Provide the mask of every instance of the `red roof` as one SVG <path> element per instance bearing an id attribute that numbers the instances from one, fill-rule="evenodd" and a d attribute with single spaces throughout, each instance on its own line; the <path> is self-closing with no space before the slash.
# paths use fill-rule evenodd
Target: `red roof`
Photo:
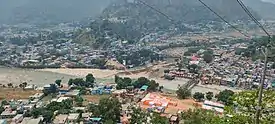
<path id="1" fill-rule="evenodd" d="M 197 61 L 198 59 L 194 54 L 191 59 L 193 61 Z"/>

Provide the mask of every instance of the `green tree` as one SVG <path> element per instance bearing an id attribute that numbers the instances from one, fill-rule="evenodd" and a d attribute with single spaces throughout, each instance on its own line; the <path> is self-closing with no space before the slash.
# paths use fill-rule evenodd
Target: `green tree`
<path id="1" fill-rule="evenodd" d="M 43 111 L 42 115 L 44 119 L 45 122 L 50 123 L 51 122 L 54 115 L 54 112 L 52 111 L 47 110 Z"/>
<path id="2" fill-rule="evenodd" d="M 213 92 L 207 92 L 206 95 L 206 99 L 208 100 L 212 100 L 213 96 L 214 96 Z"/>
<path id="3" fill-rule="evenodd" d="M 75 101 L 77 105 L 78 106 L 82 106 L 84 101 L 84 99 L 82 97 L 78 96 L 76 98 L 75 96 Z"/>
<path id="4" fill-rule="evenodd" d="M 68 84 L 70 87 L 73 83 L 73 79 L 69 79 Z"/>
<path id="5" fill-rule="evenodd" d="M 43 109 L 39 108 L 36 108 L 31 111 L 31 115 L 35 118 L 38 118 L 40 114 L 41 116 L 43 112 Z"/>
<path id="6" fill-rule="evenodd" d="M 233 104 L 233 100 L 232 97 L 234 94 L 234 92 L 230 90 L 226 90 L 228 89 L 222 91 L 218 94 L 217 95 L 217 100 L 222 102 L 227 105 Z"/>
<path id="7" fill-rule="evenodd" d="M 4 107 L 2 106 L 0 106 L 0 112 L 1 114 L 4 110 L 5 111 Z"/>
<path id="8" fill-rule="evenodd" d="M 178 97 L 178 98 L 183 99 L 185 99 L 191 96 L 191 92 L 188 88 L 188 87 L 184 85 L 180 87 L 179 88 L 176 92 L 176 93 Z"/>
<path id="9" fill-rule="evenodd" d="M 56 85 L 61 86 L 61 84 L 62 80 L 58 79 L 60 80 L 56 80 L 55 83 Z"/>
<path id="10" fill-rule="evenodd" d="M 199 92 L 196 92 L 193 96 L 194 99 L 196 99 L 196 101 L 202 101 L 204 98 L 204 94 Z"/>
<path id="11" fill-rule="evenodd" d="M 93 85 L 95 83 L 95 79 L 93 75 L 94 74 L 88 74 L 86 77 L 86 82 L 90 84 L 91 85 Z"/>
<path id="12" fill-rule="evenodd" d="M 158 82 L 157 84 L 155 80 L 151 80 L 150 82 L 149 80 L 148 89 L 148 90 L 152 91 L 156 91 L 158 89 L 159 85 Z"/>
<path id="13" fill-rule="evenodd" d="M 234 114 L 234 116 L 232 117 L 228 117 L 224 116 L 220 117 L 219 114 L 214 113 L 216 112 L 206 110 L 198 109 L 189 109 L 188 111 L 184 112 L 181 114 L 181 118 L 184 120 L 184 124 L 252 124 L 252 119 L 249 117 L 239 114 Z"/>
<path id="14" fill-rule="evenodd" d="M 157 113 L 153 113 L 152 119 L 151 122 L 153 124 L 168 124 L 169 123 L 169 119 L 168 121 L 167 117 L 163 117 L 159 115 L 161 114 Z"/>
<path id="15" fill-rule="evenodd" d="M 145 112 L 140 109 L 142 108 L 138 108 L 134 107 L 132 109 L 133 111 L 131 115 L 130 122 L 130 124 L 140 124 L 147 121 L 148 113 Z"/>
<path id="16" fill-rule="evenodd" d="M 3 100 L 1 103 L 1 106 L 8 105 L 9 104 L 7 100 Z"/>
<path id="17" fill-rule="evenodd" d="M 208 63 L 212 62 L 213 58 L 213 52 L 211 55 L 211 53 L 207 51 L 205 52 L 204 53 L 203 58 L 206 63 Z"/>
<path id="18" fill-rule="evenodd" d="M 231 114 L 233 115 L 238 112 L 245 116 L 252 121 L 256 120 L 255 119 L 252 115 L 254 115 L 256 111 L 256 108 L 258 100 L 258 91 L 254 90 L 250 90 L 252 91 L 244 91 L 234 94 L 232 98 L 234 102 L 234 104 L 229 106 L 226 106 L 225 110 L 227 114 Z M 261 108 L 262 108 L 261 111 L 260 119 L 261 123 L 267 124 L 271 123 L 275 123 L 273 114 L 275 105 L 274 101 L 275 99 L 275 91 L 271 90 L 264 90 L 263 92 L 263 96 Z"/>
<path id="19" fill-rule="evenodd" d="M 103 98 L 101 99 L 100 99 L 98 107 L 100 113 L 96 113 L 94 114 L 100 115 L 104 118 L 102 119 L 108 120 L 106 119 L 111 120 L 114 122 L 118 122 L 120 119 L 121 108 L 121 104 L 117 98 Z"/>

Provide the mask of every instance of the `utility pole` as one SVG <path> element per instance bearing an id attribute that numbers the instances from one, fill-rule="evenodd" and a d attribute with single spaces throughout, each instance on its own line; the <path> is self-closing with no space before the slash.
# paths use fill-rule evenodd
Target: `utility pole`
<path id="1" fill-rule="evenodd" d="M 264 68 L 262 73 L 260 87 L 259 86 L 258 100 L 258 104 L 256 108 L 256 116 L 255 114 L 256 118 L 255 123 L 258 124 L 260 123 L 260 116 L 262 108 L 262 99 L 263 91 L 263 87 L 265 80 L 266 73 L 268 54 L 268 48 L 266 47 L 264 47 L 264 51 L 262 47 L 261 51 L 264 56 Z"/>

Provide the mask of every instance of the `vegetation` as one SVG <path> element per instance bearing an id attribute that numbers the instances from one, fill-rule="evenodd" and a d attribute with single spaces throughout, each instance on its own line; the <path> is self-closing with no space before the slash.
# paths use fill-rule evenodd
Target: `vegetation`
<path id="1" fill-rule="evenodd" d="M 208 100 L 212 100 L 213 96 L 214 96 L 213 92 L 207 92 L 206 95 L 206 99 Z"/>
<path id="2" fill-rule="evenodd" d="M 234 114 L 234 116 L 230 118 L 231 117 L 222 117 L 215 113 L 216 112 L 205 110 L 200 109 L 196 109 L 192 110 L 190 109 L 187 111 L 182 113 L 181 116 L 184 121 L 184 124 L 252 124 L 253 119 L 248 116 L 241 115 L 237 114 Z"/>
<path id="3" fill-rule="evenodd" d="M 81 78 L 69 79 L 68 84 L 69 86 L 74 85 L 82 87 L 93 87 L 95 82 L 95 79 L 93 75 L 92 74 L 88 74 L 86 77 L 85 82 L 83 78 Z"/>
<path id="4" fill-rule="evenodd" d="M 250 116 L 255 114 L 256 110 L 258 96 L 258 92 L 255 90 L 251 91 L 244 91 L 234 94 L 232 98 L 234 102 L 234 104 L 229 106 L 227 106 L 226 111 L 229 114 L 233 114 L 237 112 L 241 113 L 249 118 L 253 121 L 255 120 L 253 116 Z M 271 90 L 264 90 L 263 92 L 263 96 L 261 110 L 261 117 L 260 119 L 261 123 L 267 124 L 271 123 L 275 123 L 274 118 L 272 115 L 274 111 L 273 112 L 275 105 L 274 101 L 275 99 L 275 92 Z"/>
<path id="5" fill-rule="evenodd" d="M 61 86 L 61 84 L 62 80 L 58 79 L 60 80 L 56 80 L 55 83 L 56 85 Z"/>
<path id="6" fill-rule="evenodd" d="M 196 99 L 196 101 L 202 101 L 204 98 L 204 94 L 199 92 L 196 92 L 193 96 L 194 99 Z"/>
<path id="7" fill-rule="evenodd" d="M 212 62 L 213 58 L 213 52 L 209 51 L 205 51 L 203 54 L 203 58 L 206 63 L 208 63 Z"/>
<path id="8" fill-rule="evenodd" d="M 153 124 L 165 124 L 169 123 L 169 120 L 165 117 L 160 116 L 160 114 L 158 113 L 154 113 L 150 115 L 150 113 L 144 111 L 140 108 L 137 108 L 133 107 L 132 109 L 133 111 L 131 115 L 130 124 L 139 124 L 150 121 L 146 118 L 150 117 L 151 118 L 150 122 Z"/>
<path id="9" fill-rule="evenodd" d="M 218 101 L 220 101 L 227 105 L 229 105 L 233 104 L 233 100 L 232 96 L 234 95 L 234 92 L 230 90 L 226 90 L 228 89 L 221 91 L 218 95 L 217 93 L 217 97 L 216 95 Z"/>
<path id="10" fill-rule="evenodd" d="M 89 111 L 91 111 L 94 115 L 98 117 L 102 117 L 104 120 L 104 122 L 108 121 L 109 122 L 116 123 L 120 121 L 121 105 L 121 104 L 117 98 L 113 98 L 112 97 L 108 98 L 104 98 L 100 99 L 100 100 L 98 105 L 92 104 L 89 105 Z"/>
<path id="11" fill-rule="evenodd" d="M 139 79 L 133 82 L 132 79 L 128 78 L 129 77 L 122 78 L 118 76 L 115 76 L 115 81 L 117 85 L 117 87 L 115 88 L 120 89 L 125 89 L 129 86 L 134 86 L 134 88 L 140 88 L 144 85 L 147 85 L 148 86 L 148 90 L 151 91 L 157 91 L 159 86 L 160 85 L 153 80 L 150 80 L 144 77 L 137 78 Z"/>
<path id="12" fill-rule="evenodd" d="M 183 86 L 180 86 L 176 92 L 176 93 L 178 97 L 178 98 L 183 99 L 189 98 L 191 96 L 191 92 L 186 85 L 181 85 Z"/>

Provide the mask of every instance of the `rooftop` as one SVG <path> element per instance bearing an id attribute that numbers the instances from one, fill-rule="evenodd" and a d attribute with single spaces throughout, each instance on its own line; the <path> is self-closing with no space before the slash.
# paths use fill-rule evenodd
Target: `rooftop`
<path id="1" fill-rule="evenodd" d="M 22 122 L 20 123 L 23 124 L 39 124 L 41 121 L 42 120 L 44 119 L 41 117 L 39 118 L 34 119 L 32 118 L 24 118 Z"/>
<path id="2" fill-rule="evenodd" d="M 1 115 L 2 116 L 16 115 L 17 112 L 16 111 L 12 111 L 6 110 L 2 112 Z"/>
<path id="3" fill-rule="evenodd" d="M 79 116 L 79 113 L 70 113 L 68 117 L 69 120 L 77 120 Z"/>
<path id="4" fill-rule="evenodd" d="M 61 115 L 56 116 L 53 122 L 54 124 L 65 123 L 67 121 L 68 117 L 68 115 L 61 114 Z"/>

